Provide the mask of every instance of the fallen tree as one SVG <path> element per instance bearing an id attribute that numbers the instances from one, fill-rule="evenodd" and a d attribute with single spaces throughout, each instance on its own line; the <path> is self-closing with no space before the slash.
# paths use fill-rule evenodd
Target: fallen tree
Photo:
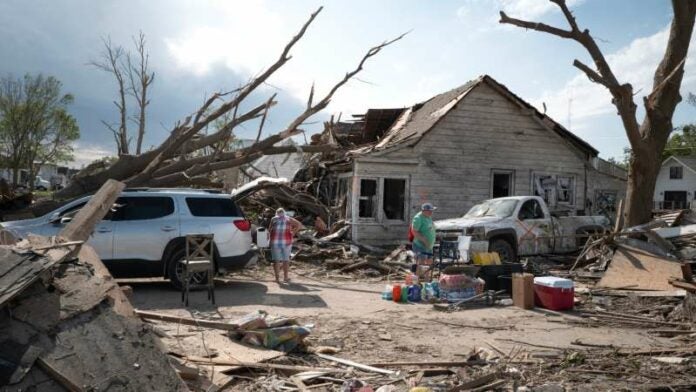
<path id="1" fill-rule="evenodd" d="M 116 161 L 100 170 L 88 167 L 76 176 L 70 184 L 55 195 L 61 200 L 93 192 L 109 179 L 121 180 L 131 187 L 215 186 L 215 181 L 211 176 L 217 171 L 233 168 L 253 161 L 264 155 L 282 154 L 299 150 L 306 152 L 324 152 L 336 147 L 330 145 L 287 147 L 275 147 L 276 143 L 302 133 L 301 126 L 307 119 L 326 108 L 336 91 L 362 70 L 366 61 L 380 52 L 383 48 L 400 39 L 403 35 L 369 49 L 356 68 L 349 72 L 318 101 L 314 101 L 314 85 L 311 89 L 305 110 L 279 132 L 261 139 L 262 129 L 270 108 L 276 104 L 274 93 L 268 100 L 240 114 L 241 106 L 248 107 L 247 100 L 252 93 L 261 86 L 279 69 L 291 59 L 290 50 L 304 35 L 307 29 L 322 9 L 321 7 L 312 14 L 299 31 L 288 43 L 277 60 L 258 76 L 253 78 L 241 88 L 228 92 L 215 93 L 195 112 L 176 124 L 167 139 L 156 148 L 138 155 L 120 155 Z M 235 127 L 253 120 L 259 120 L 259 128 L 255 143 L 249 147 L 237 150 L 229 150 Z M 203 134 L 210 127 L 217 127 L 211 134 Z"/>

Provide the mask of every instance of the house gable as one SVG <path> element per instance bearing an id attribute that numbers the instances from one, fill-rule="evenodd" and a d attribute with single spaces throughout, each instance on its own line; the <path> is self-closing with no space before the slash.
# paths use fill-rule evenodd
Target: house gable
<path id="1" fill-rule="evenodd" d="M 688 208 L 688 204 L 676 206 L 671 203 L 675 198 L 679 199 L 684 198 L 687 204 L 696 199 L 696 168 L 696 157 L 683 157 L 671 156 L 663 161 L 657 177 L 653 200 L 655 201 L 655 208 Z M 682 168 L 678 172 L 671 168 Z M 681 178 L 672 178 L 680 175 Z"/>

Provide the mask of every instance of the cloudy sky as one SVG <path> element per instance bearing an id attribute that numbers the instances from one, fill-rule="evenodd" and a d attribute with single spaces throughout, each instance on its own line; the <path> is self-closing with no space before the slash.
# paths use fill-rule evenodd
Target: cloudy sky
<path id="1" fill-rule="evenodd" d="M 510 16 L 538 20 L 565 27 L 560 13 L 548 0 L 360 0 L 323 2 L 311 0 L 261 0 L 257 1 L 207 0 L 101 0 L 0 0 L 0 74 L 44 73 L 56 76 L 76 98 L 71 110 L 78 120 L 83 134 L 77 146 L 75 167 L 116 151 L 111 134 L 100 121 L 116 122 L 115 83 L 110 77 L 87 64 L 99 55 L 103 36 L 130 47 L 131 37 L 141 31 L 146 34 L 156 80 L 153 87 L 145 146 L 161 143 L 175 122 L 195 110 L 209 93 L 236 88 L 276 59 L 287 40 L 320 4 L 326 7 L 293 52 L 293 59 L 249 103 L 260 103 L 276 91 L 281 102 L 272 111 L 266 134 L 279 129 L 301 111 L 313 82 L 320 94 L 354 66 L 367 48 L 407 31 L 411 31 L 404 39 L 369 61 L 363 74 L 342 89 L 326 111 L 306 128 L 317 131 L 330 115 L 342 113 L 343 118 L 371 107 L 405 107 L 467 82 L 481 74 L 490 75 L 539 108 L 545 103 L 550 115 L 596 147 L 603 157 L 620 157 L 627 141 L 607 92 L 587 80 L 571 65 L 574 58 L 592 62 L 575 42 L 498 24 L 498 11 L 503 8 Z M 664 51 L 671 15 L 669 0 L 568 0 L 580 24 L 595 36 L 620 80 L 632 83 L 639 96 L 649 93 L 653 72 Z M 693 49 L 687 62 L 682 94 L 696 90 L 696 53 Z M 696 120 L 696 109 L 682 103 L 677 110 L 675 125 Z M 239 137 L 252 137 L 256 129 L 240 128 L 236 132 Z"/>

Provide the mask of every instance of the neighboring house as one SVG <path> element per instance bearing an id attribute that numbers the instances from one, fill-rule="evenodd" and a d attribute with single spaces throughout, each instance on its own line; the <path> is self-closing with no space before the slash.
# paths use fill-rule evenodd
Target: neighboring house
<path id="1" fill-rule="evenodd" d="M 298 151 L 286 154 L 270 155 L 263 156 L 247 166 L 246 173 L 256 178 L 264 176 L 275 178 L 287 178 L 289 181 L 293 179 L 298 170 L 302 168 L 307 159 L 310 154 L 302 153 Z M 294 146 L 299 146 L 291 139 L 286 139 L 276 144 L 277 147 Z M 250 181 L 249 177 L 245 176 L 242 183 Z"/>
<path id="2" fill-rule="evenodd" d="M 70 179 L 78 170 L 50 163 L 47 163 L 40 166 L 34 175 L 40 177 L 45 181 L 49 181 L 52 186 L 66 186 Z M 28 184 L 29 180 L 29 171 L 27 168 L 19 169 L 18 178 L 18 183 L 22 185 Z M 12 178 L 12 170 L 7 168 L 0 168 L 0 177 L 4 178 L 6 181 L 11 182 Z M 35 166 L 39 166 L 39 164 L 35 162 Z"/>
<path id="3" fill-rule="evenodd" d="M 302 168 L 309 154 L 303 153 L 298 151 L 286 154 L 271 155 L 263 156 L 251 163 L 243 166 L 241 170 L 238 168 L 234 168 L 223 171 L 223 182 L 227 189 L 233 189 L 239 186 L 247 183 L 259 177 L 285 178 L 291 181 L 298 170 Z M 254 144 L 255 140 L 247 139 L 239 139 L 237 148 L 245 148 Z M 286 139 L 276 144 L 277 147 L 290 146 L 298 146 L 292 139 Z"/>
<path id="4" fill-rule="evenodd" d="M 670 156 L 663 162 L 657 178 L 654 194 L 654 209 L 681 209 L 690 208 L 692 201 L 696 199 L 696 155 L 689 156 Z"/>
<path id="5" fill-rule="evenodd" d="M 370 244 L 404 241 L 410 221 L 423 202 L 432 202 L 438 209 L 433 217 L 440 219 L 461 216 L 474 205 L 488 198 L 515 195 L 538 195 L 543 197 L 552 209 L 561 214 L 586 214 L 605 213 L 613 218 L 615 201 L 625 196 L 626 172 L 597 157 L 598 152 L 590 145 L 526 102 L 489 76 L 485 75 L 464 85 L 406 109 L 370 109 L 361 120 L 363 130 L 352 128 L 348 131 L 355 141 L 352 145 L 361 145 L 359 135 L 374 141 L 351 150 L 348 161 L 335 166 L 332 205 L 345 207 L 343 214 L 351 224 L 353 240 Z"/>

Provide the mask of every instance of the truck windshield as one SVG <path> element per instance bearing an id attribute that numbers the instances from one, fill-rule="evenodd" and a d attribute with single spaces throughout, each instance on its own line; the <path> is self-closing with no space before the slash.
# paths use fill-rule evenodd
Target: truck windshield
<path id="1" fill-rule="evenodd" d="M 498 217 L 502 218 L 512 216 L 518 201 L 509 199 L 502 200 L 498 199 L 492 199 L 486 201 L 471 208 L 463 217 L 469 218 L 486 217 L 484 216 Z"/>

